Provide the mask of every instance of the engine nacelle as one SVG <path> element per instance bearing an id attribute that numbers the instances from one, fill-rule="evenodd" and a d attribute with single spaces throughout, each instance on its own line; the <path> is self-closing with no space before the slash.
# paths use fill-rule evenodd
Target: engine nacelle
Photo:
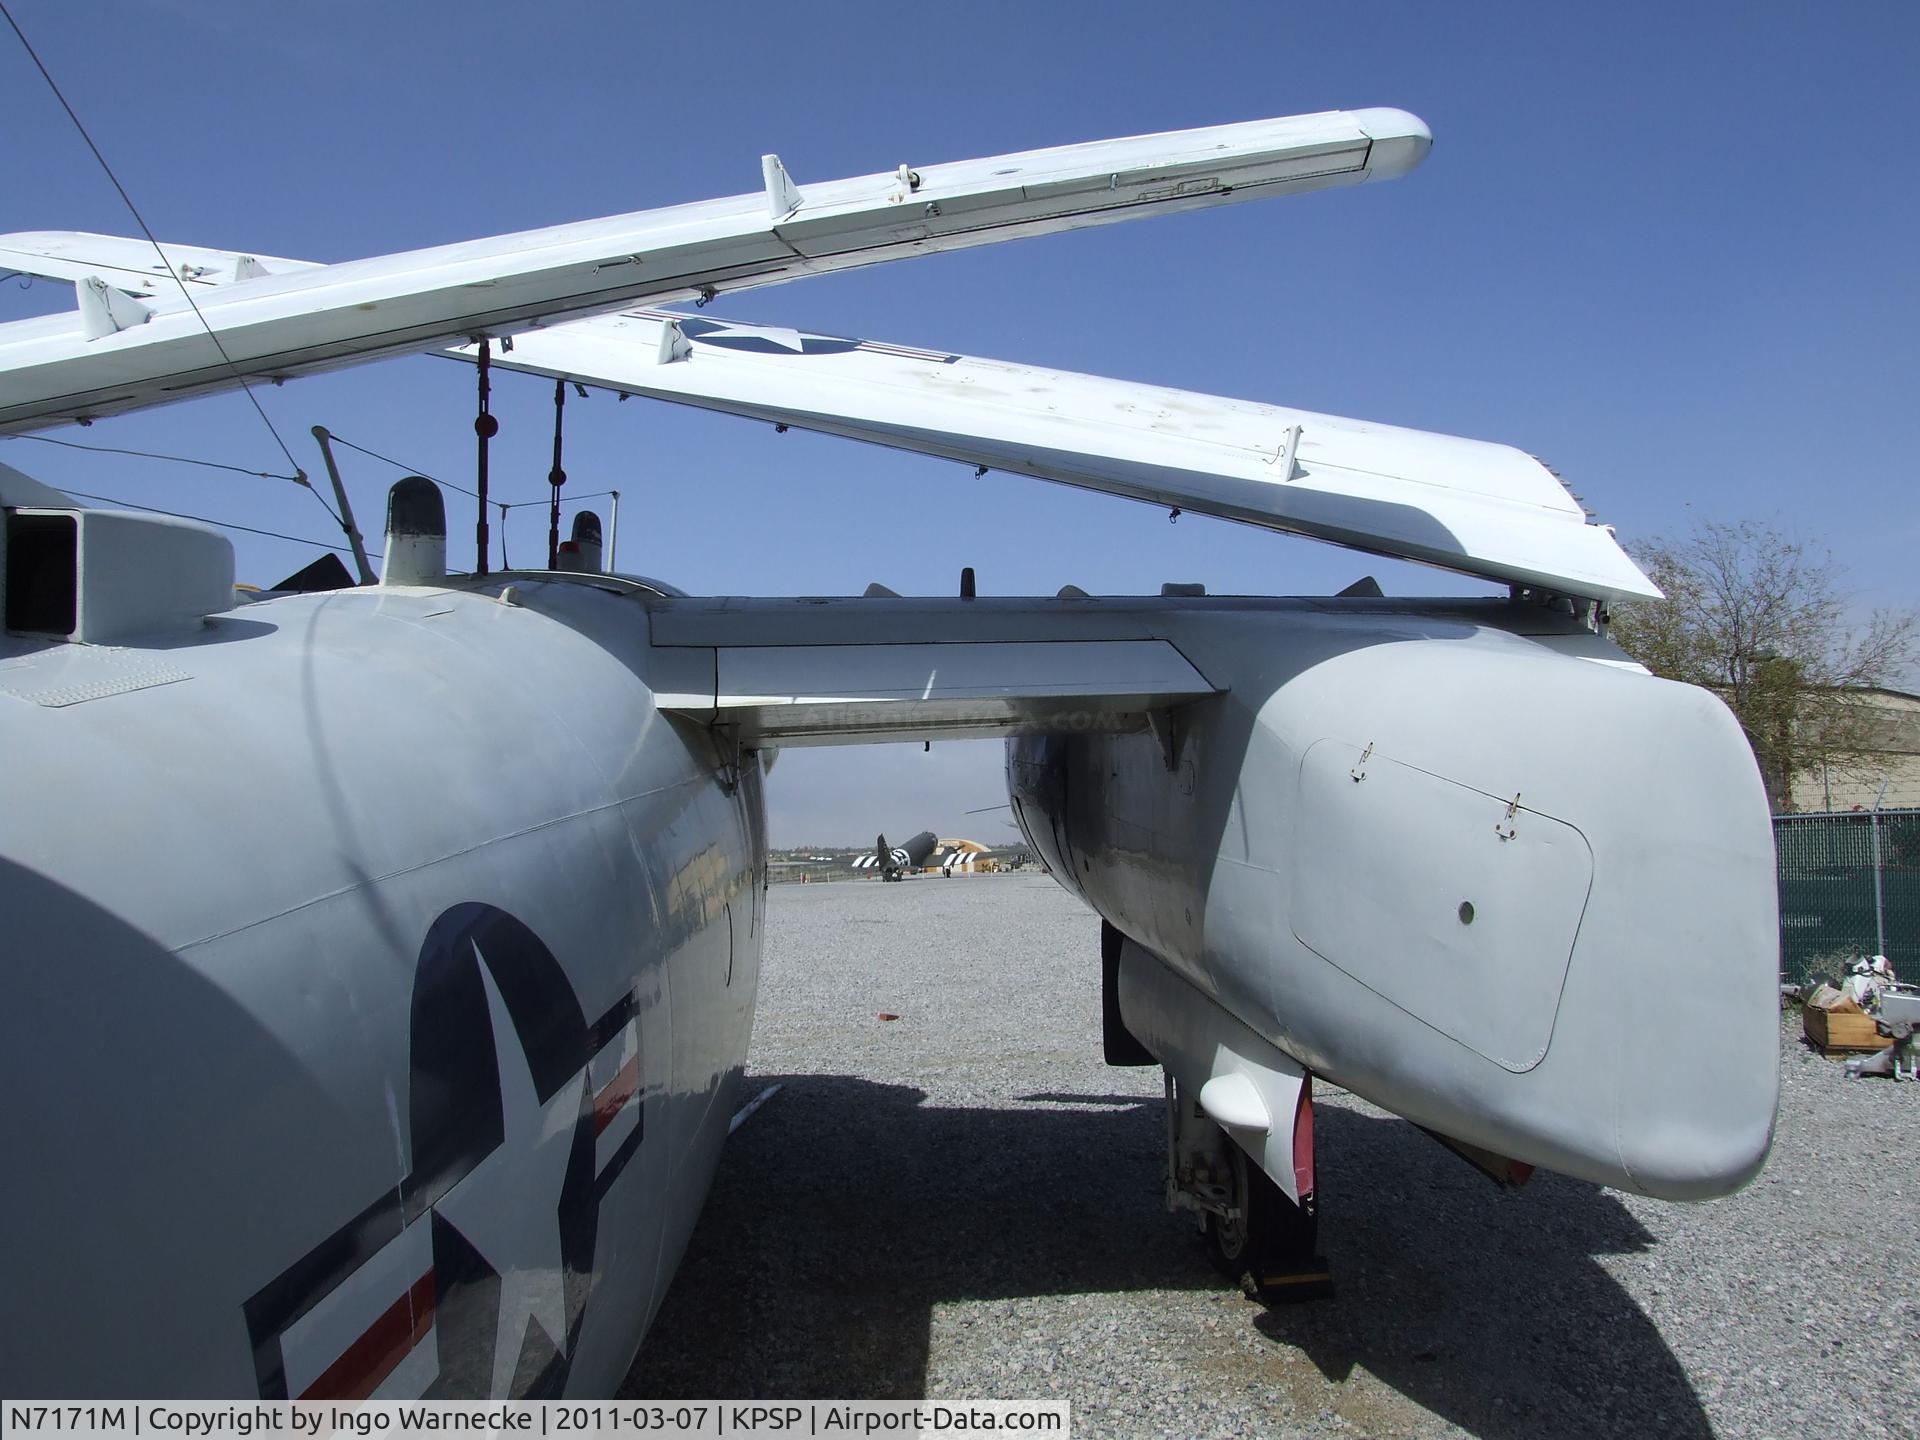
<path id="1" fill-rule="evenodd" d="M 1681 1200 L 1726 1194 L 1753 1176 L 1768 1153 L 1777 1098 L 1777 916 L 1769 814 L 1756 766 L 1731 713 L 1709 692 L 1652 678 L 1569 619 L 1514 607 L 1246 606 L 1180 615 L 1169 635 L 1226 695 L 1179 711 L 1153 734 L 1011 742 L 1008 768 L 1018 816 L 1050 867 L 1185 983 L 1194 1004 L 1217 1004 L 1304 1065 L 1426 1127 L 1502 1155 L 1629 1190 Z"/>

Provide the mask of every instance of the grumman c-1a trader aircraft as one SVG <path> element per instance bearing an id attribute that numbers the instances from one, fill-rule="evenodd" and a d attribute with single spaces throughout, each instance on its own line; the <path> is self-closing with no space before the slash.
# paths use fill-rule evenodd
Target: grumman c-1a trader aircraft
<path id="1" fill-rule="evenodd" d="M 87 506 L 0 466 L 6 630 L 0 644 L 0 913 L 6 916 L 0 1091 L 5 1094 L 1 1391 L 44 1395 L 531 1396 L 606 1393 L 623 1375 L 674 1272 L 712 1176 L 747 1050 L 764 925 L 764 771 L 776 747 L 1004 735 L 1014 817 L 1054 876 L 1102 915 L 1107 1057 L 1168 1073 L 1170 1201 L 1199 1215 L 1222 1262 L 1272 1287 L 1313 1273 L 1312 1077 L 1320 1074 L 1418 1123 L 1508 1178 L 1534 1165 L 1673 1200 L 1723 1195 L 1753 1176 L 1769 1149 L 1776 1090 L 1772 867 L 1766 803 L 1740 729 L 1712 694 L 1649 677 L 1606 640 L 1606 605 L 1653 587 L 1541 464 L 1499 445 L 891 345 L 725 323 L 647 307 L 943 249 L 1398 176 L 1427 154 L 1427 129 L 1403 111 L 1371 110 L 1240 124 L 801 184 L 770 156 L 755 194 L 333 266 L 68 233 L 0 237 L 0 266 L 75 282 L 74 311 L 0 327 L 0 428 L 19 432 L 386 355 L 516 339 L 492 362 L 991 466 L 1421 561 L 1506 583 L 1488 600 L 1205 597 L 693 599 L 660 582 L 587 570 L 458 573 L 439 491 L 409 478 L 390 495 L 381 583 L 236 604 L 229 542 L 201 525 Z M 1644 1002 L 1680 958 L 1717 1011 L 1709 1028 Z"/>

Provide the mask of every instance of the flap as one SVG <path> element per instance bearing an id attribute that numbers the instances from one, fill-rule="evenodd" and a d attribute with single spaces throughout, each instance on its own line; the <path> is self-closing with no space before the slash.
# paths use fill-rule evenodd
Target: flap
<path id="1" fill-rule="evenodd" d="M 736 727 L 744 742 L 788 745 L 830 745 L 925 739 L 988 738 L 1043 732 L 1126 732 L 1144 727 L 1147 714 L 1220 693 L 1170 641 L 1145 634 L 1137 617 L 1073 612 L 1071 602 L 1030 601 L 978 610 L 968 601 L 768 601 L 730 610 L 725 602 L 651 601 L 657 706 L 702 722 Z M 900 639 L 901 620 L 910 620 L 914 640 Z"/>

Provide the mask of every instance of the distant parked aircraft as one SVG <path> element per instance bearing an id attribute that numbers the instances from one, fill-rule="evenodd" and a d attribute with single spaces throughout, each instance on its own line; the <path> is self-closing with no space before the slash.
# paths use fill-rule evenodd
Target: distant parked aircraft
<path id="1" fill-rule="evenodd" d="M 878 836 L 874 853 L 860 856 L 853 861 L 853 868 L 861 870 L 876 870 L 883 881 L 897 881 L 902 879 L 905 871 L 917 869 L 926 863 L 938 844 L 937 838 L 932 831 L 923 831 L 900 847 L 889 847 L 883 833 Z"/>
<path id="2" fill-rule="evenodd" d="M 958 872 L 987 871 L 1016 868 L 1032 861 L 1031 850 L 1023 843 L 999 847 L 989 847 L 972 840 L 942 838 L 933 858 L 944 878 Z"/>

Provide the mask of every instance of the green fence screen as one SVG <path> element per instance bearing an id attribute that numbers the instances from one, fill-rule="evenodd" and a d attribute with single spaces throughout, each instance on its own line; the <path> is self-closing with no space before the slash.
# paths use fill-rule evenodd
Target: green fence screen
<path id="1" fill-rule="evenodd" d="M 1780 911 L 1782 980 L 1798 983 L 1842 972 L 1851 955 L 1884 953 L 1904 980 L 1920 981 L 1920 808 L 1885 811 L 1783 815 L 1774 817 Z"/>

